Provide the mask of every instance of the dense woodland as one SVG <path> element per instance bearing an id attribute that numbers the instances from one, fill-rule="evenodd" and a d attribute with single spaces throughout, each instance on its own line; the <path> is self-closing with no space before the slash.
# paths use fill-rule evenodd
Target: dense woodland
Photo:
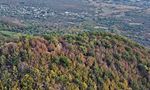
<path id="1" fill-rule="evenodd" d="M 0 90 L 150 90 L 150 50 L 145 48 L 130 40 L 124 37 L 119 36 L 114 34 L 97 31 L 92 31 L 90 32 L 83 32 L 76 34 L 63 34 L 55 33 L 47 34 L 40 36 L 23 35 L 13 34 L 9 35 L 9 34 L 0 33 L 1 38 L 0 39 Z M 14 35 L 13 37 L 10 35 Z"/>
<path id="2" fill-rule="evenodd" d="M 0 0 L 0 90 L 150 90 L 150 34 L 149 30 L 150 26 L 150 2 L 147 0 L 45 0 L 43 3 L 43 0 Z M 133 39 L 131 41 L 127 38 Z"/>

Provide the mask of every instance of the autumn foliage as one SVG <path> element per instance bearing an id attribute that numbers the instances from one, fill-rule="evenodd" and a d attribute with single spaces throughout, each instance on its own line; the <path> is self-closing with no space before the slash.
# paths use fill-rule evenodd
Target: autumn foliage
<path id="1" fill-rule="evenodd" d="M 135 43 L 123 37 L 117 35 L 101 32 L 83 32 L 78 34 L 56 35 L 55 34 L 49 35 L 43 35 L 42 37 L 32 36 L 21 36 L 19 40 L 9 42 L 5 42 L 5 44 L 1 45 L 0 52 L 0 90 L 61 90 L 148 90 L 150 87 L 150 51 Z"/>

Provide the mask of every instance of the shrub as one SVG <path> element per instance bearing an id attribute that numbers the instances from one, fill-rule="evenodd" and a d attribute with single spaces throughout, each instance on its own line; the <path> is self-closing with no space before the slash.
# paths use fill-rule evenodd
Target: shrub
<path id="1" fill-rule="evenodd" d="M 69 65 L 69 61 L 70 61 L 67 57 L 63 56 L 61 56 L 59 60 L 60 60 L 60 64 L 65 67 L 68 67 Z"/>
<path id="2" fill-rule="evenodd" d="M 58 44 L 58 35 L 54 33 L 53 33 L 49 35 L 44 35 L 44 38 L 50 42 L 50 43 L 54 43 L 55 45 Z"/>
<path id="3" fill-rule="evenodd" d="M 82 82 L 81 85 L 81 90 L 86 90 L 88 86 L 87 85 L 85 82 Z"/>
<path id="4" fill-rule="evenodd" d="M 90 56 L 94 57 L 95 55 L 94 49 L 92 49 L 86 52 L 88 53 L 85 55 Z"/>
<path id="5" fill-rule="evenodd" d="M 66 83 L 67 83 L 68 79 L 63 75 L 59 77 L 57 77 L 59 82 Z"/>
<path id="6" fill-rule="evenodd" d="M 81 53 L 86 54 L 87 52 L 87 48 L 83 46 L 80 46 L 79 49 L 83 52 Z"/>
<path id="7" fill-rule="evenodd" d="M 134 81 L 131 81 L 130 85 L 132 89 L 133 90 L 140 90 L 138 83 Z"/>
<path id="8" fill-rule="evenodd" d="M 100 85 L 102 85 L 104 82 L 103 78 L 99 77 L 98 76 L 97 80 Z"/>
<path id="9" fill-rule="evenodd" d="M 125 50 L 129 52 L 130 54 L 131 52 L 131 48 L 129 47 L 125 47 Z"/>
<path id="10" fill-rule="evenodd" d="M 62 65 L 64 67 L 68 67 L 70 62 L 70 61 L 67 57 L 63 56 L 59 56 L 61 57 L 55 57 L 53 58 L 53 62 L 59 65 Z"/>
<path id="11" fill-rule="evenodd" d="M 141 56 L 138 52 L 135 54 L 137 61 L 141 61 Z"/>
<path id="12" fill-rule="evenodd" d="M 81 80 L 77 78 L 73 80 L 74 82 L 75 83 L 79 85 L 81 84 Z"/>
<path id="13" fill-rule="evenodd" d="M 115 59 L 120 60 L 121 60 L 121 56 L 117 53 L 114 53 L 113 55 Z"/>
<path id="14" fill-rule="evenodd" d="M 68 83 L 67 87 L 66 85 L 66 90 L 79 90 L 79 88 L 76 84 L 72 83 Z"/>
<path id="15" fill-rule="evenodd" d="M 130 60 L 131 59 L 130 55 L 127 51 L 122 54 L 122 58 L 124 58 L 126 60 Z"/>
<path id="16" fill-rule="evenodd" d="M 3 86 L 1 80 L 0 81 L 0 90 L 3 90 Z"/>
<path id="17" fill-rule="evenodd" d="M 23 61 L 28 60 L 28 54 L 26 50 L 21 50 L 20 53 L 21 61 Z"/>
<path id="18" fill-rule="evenodd" d="M 28 74 L 27 74 L 22 78 L 21 82 L 21 85 L 23 90 L 32 90 L 33 89 L 33 85 L 34 81 L 32 77 Z"/>
<path id="19" fill-rule="evenodd" d="M 106 78 L 113 79 L 114 78 L 113 74 L 109 71 L 105 71 L 104 74 L 104 79 L 108 79 Z"/>
<path id="20" fill-rule="evenodd" d="M 81 64 L 83 63 L 83 62 L 79 56 L 78 56 L 76 60 Z"/>
<path id="21" fill-rule="evenodd" d="M 102 41 L 102 45 L 106 48 L 112 48 L 112 46 L 109 42 L 108 40 L 104 39 Z"/>
<path id="22" fill-rule="evenodd" d="M 52 62 L 57 63 L 55 64 L 59 64 L 59 57 L 53 57 Z"/>
<path id="23" fill-rule="evenodd" d="M 138 67 L 138 69 L 142 74 L 143 75 L 147 75 L 148 67 L 146 65 L 142 64 L 138 64 L 137 69 Z"/>

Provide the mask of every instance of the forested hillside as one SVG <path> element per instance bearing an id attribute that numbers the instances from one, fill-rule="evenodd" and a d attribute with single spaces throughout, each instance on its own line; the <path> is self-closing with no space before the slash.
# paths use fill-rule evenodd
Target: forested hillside
<path id="1" fill-rule="evenodd" d="M 84 32 L 77 34 L 67 34 L 61 35 L 57 33 L 53 33 L 40 36 L 36 36 L 11 34 L 11 35 L 5 32 L 0 33 L 0 37 L 6 38 L 1 40 L 0 53 L 0 90 L 61 90 L 150 90 L 150 51 L 147 49 L 139 45 L 132 41 L 120 36 L 114 34 L 97 31 L 89 32 Z M 9 40 L 7 38 L 13 38 L 8 36 L 16 35 L 15 39 Z"/>

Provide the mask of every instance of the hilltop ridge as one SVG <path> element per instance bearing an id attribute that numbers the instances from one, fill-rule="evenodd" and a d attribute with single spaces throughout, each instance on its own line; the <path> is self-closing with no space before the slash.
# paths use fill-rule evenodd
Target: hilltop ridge
<path id="1" fill-rule="evenodd" d="M 120 36 L 114 34 L 96 31 L 94 32 L 84 32 L 77 34 L 70 34 L 60 35 L 57 33 L 53 33 L 41 36 L 31 36 L 29 35 L 25 36 L 21 36 L 17 40 L 13 41 L 13 40 L 5 43 L 1 45 L 0 52 L 0 89 L 4 90 L 11 89 L 25 89 L 29 90 L 33 89 L 37 89 L 62 90 L 62 89 L 69 90 L 100 90 L 98 89 L 107 90 L 115 90 L 113 89 L 121 90 L 119 89 L 128 90 L 148 90 L 150 87 L 150 51 L 132 41 Z"/>

